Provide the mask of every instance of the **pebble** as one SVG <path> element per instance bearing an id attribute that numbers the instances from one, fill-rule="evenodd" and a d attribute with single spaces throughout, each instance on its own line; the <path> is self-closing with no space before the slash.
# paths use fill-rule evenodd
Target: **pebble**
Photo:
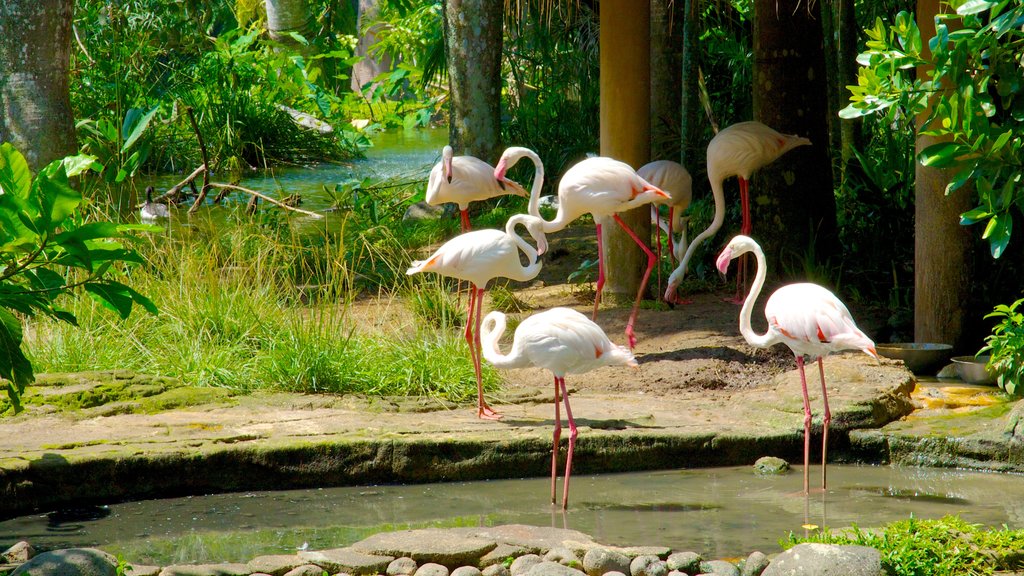
<path id="1" fill-rule="evenodd" d="M 605 573 L 614 571 L 626 574 L 630 574 L 630 561 L 628 557 L 621 553 L 604 548 L 596 547 L 587 551 L 584 557 L 583 562 L 584 570 L 588 576 L 603 576 Z"/>
<path id="2" fill-rule="evenodd" d="M 449 572 L 448 568 L 440 564 L 432 563 L 425 563 L 417 568 L 413 576 L 449 576 Z"/>
<path id="3" fill-rule="evenodd" d="M 535 554 L 526 554 L 515 559 L 509 568 L 510 576 L 523 576 L 535 565 L 543 561 L 541 557 Z"/>
<path id="4" fill-rule="evenodd" d="M 417 564 L 412 558 L 406 557 L 400 557 L 390 562 L 386 569 L 387 576 L 411 576 L 416 572 Z"/>

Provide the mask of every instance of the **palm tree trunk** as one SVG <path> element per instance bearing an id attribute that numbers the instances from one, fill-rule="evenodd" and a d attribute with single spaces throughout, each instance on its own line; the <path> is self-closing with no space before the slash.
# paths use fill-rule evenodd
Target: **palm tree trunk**
<path id="1" fill-rule="evenodd" d="M 55 0 L 44 2 L 28 0 L 7 0 L 0 4 L 0 130 L 0 141 L 10 141 L 23 153 L 32 169 L 39 169 L 51 161 L 75 152 L 77 148 L 69 88 L 70 41 L 73 6 L 72 0 Z"/>

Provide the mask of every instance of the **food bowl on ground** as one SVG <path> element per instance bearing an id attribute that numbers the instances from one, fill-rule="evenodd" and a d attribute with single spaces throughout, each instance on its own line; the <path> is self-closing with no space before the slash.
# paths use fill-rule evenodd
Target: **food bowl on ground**
<path id="1" fill-rule="evenodd" d="M 908 369 L 917 374 L 927 374 L 932 375 L 947 362 L 952 352 L 952 345 L 937 343 L 915 343 L 885 343 L 876 345 L 876 351 L 882 356 L 887 358 L 903 360 Z"/>
<path id="2" fill-rule="evenodd" d="M 961 379 L 966 383 L 977 384 L 994 384 L 996 380 L 996 374 L 988 370 L 986 366 L 991 356 L 982 356 L 978 357 L 970 356 L 958 356 L 951 359 L 956 367 Z"/>

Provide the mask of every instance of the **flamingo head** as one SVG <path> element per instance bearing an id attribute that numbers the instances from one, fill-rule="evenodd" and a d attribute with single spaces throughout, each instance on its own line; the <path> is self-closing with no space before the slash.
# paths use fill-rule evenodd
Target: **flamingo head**
<path id="1" fill-rule="evenodd" d="M 678 294 L 678 288 L 685 274 L 685 266 L 680 266 L 669 276 L 667 287 L 663 297 L 665 301 L 674 304 L 680 303 L 680 298 Z"/>
<path id="2" fill-rule="evenodd" d="M 450 184 L 452 180 L 453 170 L 452 171 L 453 150 L 450 145 L 446 145 L 443 149 L 442 154 L 442 161 L 445 179 Z"/>
<path id="3" fill-rule="evenodd" d="M 728 244 L 719 255 L 716 261 L 716 266 L 721 274 L 726 274 L 731 260 L 743 254 L 752 250 L 755 244 L 754 240 L 747 236 L 743 235 L 736 235 Z"/>

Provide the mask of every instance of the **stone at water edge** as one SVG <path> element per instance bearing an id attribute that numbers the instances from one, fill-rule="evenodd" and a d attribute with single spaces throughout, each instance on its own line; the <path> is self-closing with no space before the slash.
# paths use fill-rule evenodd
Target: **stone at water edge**
<path id="1" fill-rule="evenodd" d="M 166 566 L 160 571 L 159 576 L 249 576 L 249 572 L 248 568 L 245 564 L 235 563 L 220 563 L 216 564 L 179 564 Z"/>
<path id="2" fill-rule="evenodd" d="M 879 551 L 870 547 L 847 545 L 843 546 L 813 543 L 801 543 L 778 555 L 761 574 L 761 576 L 802 576 L 806 575 L 825 576 L 884 576 Z"/>
<path id="3" fill-rule="evenodd" d="M 391 561 L 396 558 L 392 556 L 381 556 L 362 553 L 346 548 L 317 551 L 301 551 L 298 556 L 307 563 L 313 563 L 323 568 L 330 573 L 345 572 L 359 576 L 379 574 L 383 572 Z"/>
<path id="4" fill-rule="evenodd" d="M 761 576 L 762 572 L 766 569 L 770 562 L 766 555 L 759 551 L 753 551 L 744 562 L 741 572 L 741 576 Z"/>
<path id="5" fill-rule="evenodd" d="M 417 564 L 412 558 L 406 557 L 401 557 L 392 561 L 388 566 L 386 570 L 387 576 L 410 576 L 416 572 Z"/>
<path id="6" fill-rule="evenodd" d="M 462 566 L 452 571 L 451 576 L 482 576 L 482 572 L 478 568 L 471 566 Z"/>
<path id="7" fill-rule="evenodd" d="M 42 553 L 35 556 L 27 562 L 22 564 L 12 572 L 10 576 L 116 576 L 118 562 L 114 556 L 100 550 L 89 548 L 70 548 Z"/>
<path id="8" fill-rule="evenodd" d="M 351 550 L 368 554 L 395 557 L 407 556 L 418 562 L 430 562 L 444 565 L 450 570 L 461 566 L 476 565 L 482 557 L 495 548 L 498 544 L 494 540 L 474 536 L 458 531 L 432 528 L 377 533 L 351 545 Z"/>
<path id="9" fill-rule="evenodd" d="M 550 549 L 543 557 L 543 561 L 547 561 L 554 562 L 579 569 L 583 565 L 575 552 L 566 548 L 559 547 Z"/>
<path id="10" fill-rule="evenodd" d="M 541 557 L 535 554 L 526 554 L 515 559 L 510 566 L 509 569 L 511 576 L 523 576 L 535 565 L 543 561 Z"/>
<path id="11" fill-rule="evenodd" d="M 20 541 L 10 547 L 0 555 L 4 563 L 13 564 L 20 564 L 26 562 L 36 555 L 34 549 L 28 541 Z"/>
<path id="12" fill-rule="evenodd" d="M 285 576 L 322 576 L 324 570 L 318 566 L 311 564 L 305 564 L 292 569 L 285 574 Z"/>
<path id="13" fill-rule="evenodd" d="M 585 555 L 583 561 L 584 570 L 588 576 L 603 576 L 605 573 L 614 571 L 626 574 L 630 574 L 630 559 L 622 553 L 598 547 L 588 550 Z"/>
<path id="14" fill-rule="evenodd" d="M 587 576 L 580 570 L 563 565 L 556 562 L 546 561 L 542 561 L 529 569 L 525 576 Z"/>
<path id="15" fill-rule="evenodd" d="M 274 576 L 282 576 L 288 572 L 306 563 L 294 555 L 263 555 L 252 559 L 246 564 L 250 571 L 254 573 L 264 573 Z"/>
<path id="16" fill-rule="evenodd" d="M 740 571 L 738 567 L 729 562 L 721 560 L 712 560 L 710 561 L 705 561 L 700 563 L 700 569 L 702 573 L 710 574 L 714 574 L 718 576 L 740 576 Z"/>
<path id="17" fill-rule="evenodd" d="M 669 555 L 666 561 L 669 570 L 680 571 L 689 574 L 698 574 L 700 570 L 700 565 L 703 560 L 702 556 L 694 552 L 679 552 Z"/>
<path id="18" fill-rule="evenodd" d="M 661 561 L 659 557 L 650 555 L 638 556 L 631 561 L 630 566 L 630 572 L 631 576 L 667 576 L 669 569 L 666 562 Z"/>
<path id="19" fill-rule="evenodd" d="M 756 473 L 762 475 L 778 475 L 787 473 L 791 470 L 789 463 L 783 459 L 771 456 L 765 456 L 760 458 L 755 462 L 754 467 Z"/>
<path id="20" fill-rule="evenodd" d="M 502 564 L 498 563 L 499 564 L 493 564 L 484 568 L 482 571 L 483 576 L 510 576 L 510 572 L 507 567 Z"/>
<path id="21" fill-rule="evenodd" d="M 449 576 L 449 572 L 448 568 L 440 564 L 434 563 L 425 563 L 417 568 L 413 576 Z"/>

